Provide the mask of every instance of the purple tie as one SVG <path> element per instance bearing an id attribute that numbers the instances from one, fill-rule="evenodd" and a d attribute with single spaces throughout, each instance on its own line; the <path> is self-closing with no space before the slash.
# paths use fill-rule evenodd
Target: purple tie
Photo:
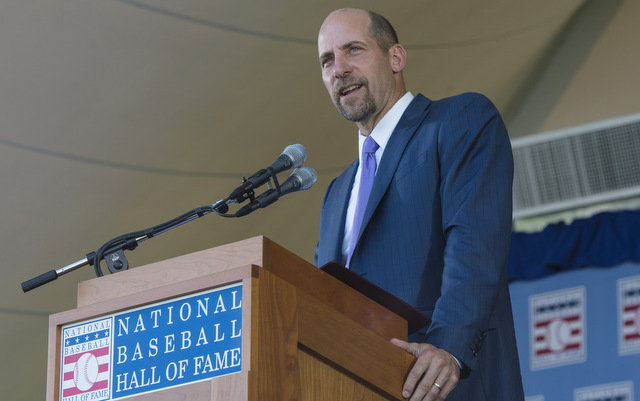
<path id="1" fill-rule="evenodd" d="M 369 136 L 365 139 L 363 146 L 360 182 L 352 230 L 348 256 L 346 265 L 349 266 L 353 252 L 359 233 L 364 213 L 373 184 L 376 170 L 376 162 L 375 153 L 379 146 L 374 139 Z"/>

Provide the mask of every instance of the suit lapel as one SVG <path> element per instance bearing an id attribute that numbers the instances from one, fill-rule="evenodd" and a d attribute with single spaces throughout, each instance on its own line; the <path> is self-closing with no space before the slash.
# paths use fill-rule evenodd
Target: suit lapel
<path id="1" fill-rule="evenodd" d="M 330 214 L 327 232 L 333 234 L 327 237 L 328 241 L 326 247 L 328 254 L 327 260 L 340 261 L 342 257 L 342 245 L 344 234 L 344 230 L 346 218 L 346 213 L 353 185 L 354 180 L 358 165 L 358 160 L 355 160 L 336 180 L 331 192 L 335 194 L 328 209 L 336 212 Z"/>
<path id="2" fill-rule="evenodd" d="M 388 142 L 378 168 L 374 182 L 364 215 L 358 239 L 359 240 L 361 235 L 386 191 L 396 171 L 401 158 L 407 145 L 426 117 L 428 113 L 428 106 L 431 101 L 419 93 L 408 107 L 393 132 Z"/>

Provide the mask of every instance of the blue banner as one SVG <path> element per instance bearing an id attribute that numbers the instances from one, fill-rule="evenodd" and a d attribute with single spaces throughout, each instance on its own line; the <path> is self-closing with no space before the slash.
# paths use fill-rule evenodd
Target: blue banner
<path id="1" fill-rule="evenodd" d="M 625 263 L 614 268 L 589 268 L 558 274 L 538 280 L 511 283 L 510 287 L 523 382 L 527 401 L 634 401 L 634 393 L 640 386 L 640 263 Z"/>
<path id="2" fill-rule="evenodd" d="M 127 311 L 93 320 L 63 327 L 62 331 L 61 384 L 60 401 L 113 400 L 203 380 L 241 371 L 242 317 L 242 284 L 234 285 Z"/>

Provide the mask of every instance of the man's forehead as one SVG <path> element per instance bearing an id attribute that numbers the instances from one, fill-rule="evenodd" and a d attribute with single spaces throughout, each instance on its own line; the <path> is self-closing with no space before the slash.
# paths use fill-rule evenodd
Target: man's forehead
<path id="1" fill-rule="evenodd" d="M 368 31 L 369 21 L 368 15 L 359 13 L 357 14 L 347 11 L 342 11 L 333 14 L 327 17 L 320 30 L 318 37 L 318 45 L 319 53 L 323 53 L 329 51 L 333 48 L 341 48 L 353 42 L 368 43 L 372 40 L 369 35 Z"/>
<path id="2" fill-rule="evenodd" d="M 364 10 L 356 9 L 340 9 L 342 10 L 337 10 L 328 15 L 325 19 L 322 26 L 328 25 L 333 23 L 337 23 L 343 25 L 354 25 L 359 24 L 364 25 L 368 25 L 370 18 L 369 13 Z"/>

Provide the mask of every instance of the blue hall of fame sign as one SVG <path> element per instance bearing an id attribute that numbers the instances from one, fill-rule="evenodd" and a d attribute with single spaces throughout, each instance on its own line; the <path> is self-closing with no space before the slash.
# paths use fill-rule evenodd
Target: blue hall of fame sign
<path id="1" fill-rule="evenodd" d="M 60 401 L 113 400 L 239 372 L 241 367 L 242 311 L 242 284 L 238 283 L 188 296 L 78 323 L 63 326 L 61 332 L 61 346 Z"/>

